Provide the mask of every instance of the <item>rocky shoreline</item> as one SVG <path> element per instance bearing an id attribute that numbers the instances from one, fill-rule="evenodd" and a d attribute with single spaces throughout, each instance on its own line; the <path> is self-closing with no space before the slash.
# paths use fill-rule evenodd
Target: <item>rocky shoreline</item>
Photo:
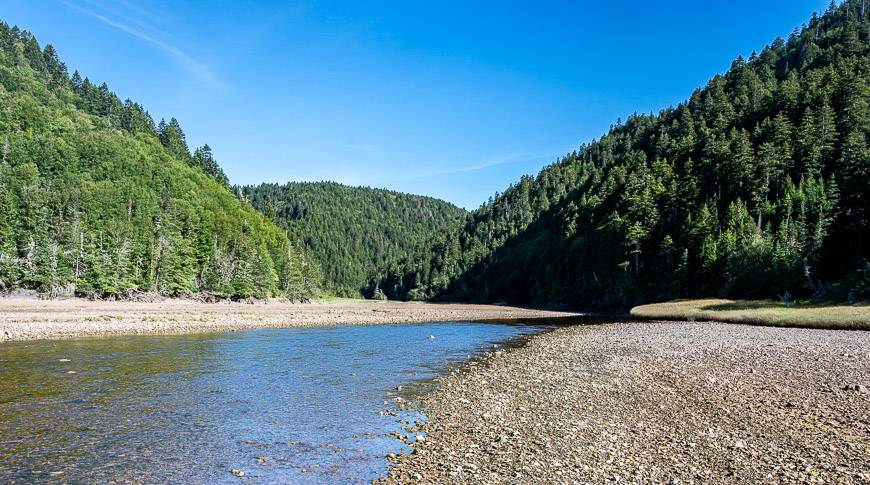
<path id="1" fill-rule="evenodd" d="M 81 299 L 63 299 L 13 298 L 0 298 L 0 341 L 141 335 L 192 333 L 274 327 L 307 327 L 352 324 L 361 324 L 528 319 L 574 317 L 575 313 L 559 312 L 490 305 L 385 302 L 362 300 L 344 300 L 307 303 L 293 303 L 282 301 L 261 301 L 250 303 L 228 302 L 206 303 L 197 301 L 174 299 L 151 301 L 93 301 Z"/>
<path id="2" fill-rule="evenodd" d="M 704 481 L 749 483 L 792 482 L 870 483 L 870 332 L 758 327 L 712 323 L 636 322 L 567 327 L 534 337 L 523 347 L 490 354 L 483 364 L 443 377 L 438 388 L 423 400 L 430 420 L 417 431 L 426 437 L 414 444 L 414 454 L 392 457 L 393 465 L 380 483 L 599 483 L 608 482 L 679 483 Z"/>

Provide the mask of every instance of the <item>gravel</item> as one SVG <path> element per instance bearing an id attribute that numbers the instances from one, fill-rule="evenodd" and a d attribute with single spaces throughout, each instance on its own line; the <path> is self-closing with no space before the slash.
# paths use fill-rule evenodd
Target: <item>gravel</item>
<path id="1" fill-rule="evenodd" d="M 568 327 L 534 337 L 523 347 L 491 354 L 484 363 L 444 377 L 435 391 L 422 400 L 430 420 L 419 430 L 427 439 L 414 443 L 415 453 L 391 458 L 393 465 L 381 483 L 580 483 L 625 482 L 662 483 L 723 482 L 742 483 L 777 482 L 870 483 L 870 395 L 865 390 L 870 382 L 870 332 L 771 328 L 711 323 L 637 322 Z"/>
<path id="2" fill-rule="evenodd" d="M 0 341 L 89 337 L 143 334 L 168 334 L 239 330 L 249 328 L 280 327 L 308 327 L 353 324 L 399 323 L 445 321 L 475 321 L 495 319 L 524 319 L 574 317 L 576 313 L 554 312 L 493 305 L 409 303 L 359 300 L 344 300 L 309 303 L 292 303 L 273 300 L 248 304 L 227 302 L 207 303 L 189 300 L 173 299 L 154 301 L 91 301 L 82 299 L 44 300 L 33 298 L 0 298 Z"/>

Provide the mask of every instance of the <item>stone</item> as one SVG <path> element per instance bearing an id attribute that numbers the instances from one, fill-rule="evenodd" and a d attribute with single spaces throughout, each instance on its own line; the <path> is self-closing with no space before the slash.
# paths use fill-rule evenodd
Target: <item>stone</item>
<path id="1" fill-rule="evenodd" d="M 746 447 L 746 443 L 742 440 L 737 439 L 733 444 L 732 442 L 731 448 L 734 449 L 742 449 Z"/>
<path id="2" fill-rule="evenodd" d="M 869 388 L 865 385 L 861 384 L 848 384 L 843 387 L 843 390 L 850 391 L 854 391 L 860 393 L 867 393 Z"/>

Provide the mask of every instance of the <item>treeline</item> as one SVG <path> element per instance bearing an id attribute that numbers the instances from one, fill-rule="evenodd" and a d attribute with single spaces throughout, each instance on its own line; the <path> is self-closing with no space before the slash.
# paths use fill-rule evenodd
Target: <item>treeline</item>
<path id="1" fill-rule="evenodd" d="M 372 274 L 389 262 L 432 240 L 443 231 L 461 224 L 467 214 L 464 210 L 438 199 L 364 187 L 351 187 L 332 182 L 306 183 L 293 182 L 284 185 L 272 184 L 238 187 L 238 193 L 288 232 L 289 236 L 302 242 L 322 268 L 325 287 L 331 292 L 343 296 L 359 296 Z"/>
<path id="2" fill-rule="evenodd" d="M 831 7 L 785 39 L 778 39 L 748 59 L 738 58 L 726 74 L 716 76 L 683 103 L 654 115 L 637 114 L 613 126 L 609 133 L 541 171 L 537 178 L 525 178 L 472 214 L 465 225 L 442 234 L 436 242 L 384 268 L 370 280 L 366 291 L 400 299 L 450 298 L 561 306 L 625 306 L 647 301 L 699 296 L 772 297 L 786 293 L 819 299 L 866 299 L 870 290 L 868 259 L 868 191 L 870 176 L 870 13 L 863 0 L 852 0 Z"/>
<path id="3" fill-rule="evenodd" d="M 283 231 L 231 193 L 226 178 L 207 145 L 190 153 L 183 131 L 175 119 L 155 125 L 147 111 L 129 99 L 123 102 L 104 84 L 98 86 L 76 72 L 71 75 L 50 44 L 43 49 L 31 33 L 0 22 L 0 250 L 0 292 L 22 287 L 56 295 L 122 296 L 137 292 L 155 292 L 171 296 L 203 291 L 226 297 L 285 296 L 302 300 L 319 289 L 317 265 L 303 256 L 301 245 L 289 239 Z"/>

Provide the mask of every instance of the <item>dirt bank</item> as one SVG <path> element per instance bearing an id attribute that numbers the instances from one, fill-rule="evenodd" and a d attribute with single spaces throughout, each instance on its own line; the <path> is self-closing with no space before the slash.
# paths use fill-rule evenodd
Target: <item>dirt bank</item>
<path id="1" fill-rule="evenodd" d="M 0 298 L 0 341 L 13 340 L 53 339 L 134 334 L 160 334 L 202 332 L 265 327 L 305 327 L 341 324 L 390 323 L 558 317 L 574 314 L 488 305 L 382 302 L 359 300 L 344 300 L 309 303 L 261 302 L 252 304 L 240 303 L 205 303 L 183 300 L 169 300 L 153 302 L 127 302 L 91 301 L 79 299 L 59 300 L 42 300 L 34 298 Z"/>

